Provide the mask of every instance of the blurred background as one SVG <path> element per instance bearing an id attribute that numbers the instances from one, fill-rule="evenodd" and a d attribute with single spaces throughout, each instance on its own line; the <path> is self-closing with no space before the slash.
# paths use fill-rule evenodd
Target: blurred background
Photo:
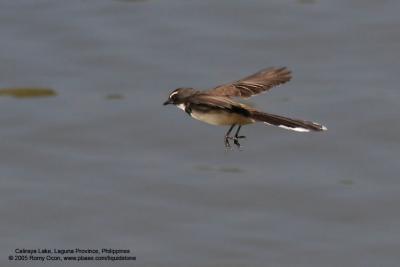
<path id="1" fill-rule="evenodd" d="M 30 1 L 17 0 L 0 2 L 0 90 L 0 137 L 0 262 L 2 266 L 18 266 L 6 258 L 17 248 L 128 248 L 138 260 L 127 264 L 139 266 L 398 266 L 400 245 L 399 225 L 400 221 L 399 145 L 400 137 L 398 84 L 400 35 L 400 2 L 396 0 L 256 0 L 148 1 L 114 0 Z M 269 66 L 288 66 L 293 72 L 293 81 L 249 101 L 264 111 L 323 123 L 329 128 L 327 133 L 301 134 L 259 124 L 244 127 L 243 150 L 226 151 L 222 140 L 227 128 L 211 126 L 194 120 L 176 108 L 162 106 L 170 91 L 178 87 L 189 86 L 204 89 L 241 78 Z M 21 98 L 13 93 L 16 88 L 49 88 L 51 93 L 42 97 L 28 94 Z M 90 261 L 79 266 L 93 265 Z"/>

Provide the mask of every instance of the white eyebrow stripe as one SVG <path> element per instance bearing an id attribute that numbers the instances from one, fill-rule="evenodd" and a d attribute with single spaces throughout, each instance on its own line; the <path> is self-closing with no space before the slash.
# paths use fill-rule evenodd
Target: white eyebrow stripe
<path id="1" fill-rule="evenodd" d="M 177 90 L 176 92 L 171 93 L 169 97 L 170 97 L 170 98 L 176 94 L 178 94 Z"/>

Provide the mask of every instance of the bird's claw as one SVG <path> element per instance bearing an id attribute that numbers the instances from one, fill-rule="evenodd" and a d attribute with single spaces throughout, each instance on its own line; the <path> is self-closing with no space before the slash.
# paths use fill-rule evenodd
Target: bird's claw
<path id="1" fill-rule="evenodd" d="M 225 136 L 225 146 L 228 150 L 229 149 L 231 148 L 231 144 L 230 144 L 229 140 L 233 140 L 234 145 L 239 149 L 241 148 L 241 146 L 239 142 L 239 139 L 247 138 L 244 136 L 237 136 L 233 137 L 229 136 Z"/>
<path id="2" fill-rule="evenodd" d="M 231 146 L 229 140 L 232 139 L 233 139 L 233 137 L 227 136 L 226 135 L 224 140 L 225 142 L 225 146 L 227 149 L 231 148 Z"/>
<path id="3" fill-rule="evenodd" d="M 236 145 L 239 150 L 241 146 L 239 142 L 239 139 L 243 139 L 247 137 L 245 136 L 235 136 L 233 140 L 234 140 L 234 144 Z"/>
<path id="4" fill-rule="evenodd" d="M 238 147 L 236 148 L 240 148 L 240 144 L 238 140 L 239 139 L 235 137 L 234 140 L 234 144 Z"/>

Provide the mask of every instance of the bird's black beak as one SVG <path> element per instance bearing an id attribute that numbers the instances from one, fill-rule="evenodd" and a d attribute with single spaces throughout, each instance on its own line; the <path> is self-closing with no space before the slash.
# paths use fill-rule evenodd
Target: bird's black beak
<path id="1" fill-rule="evenodd" d="M 165 105 L 172 104 L 172 101 L 169 99 L 162 104 Z"/>

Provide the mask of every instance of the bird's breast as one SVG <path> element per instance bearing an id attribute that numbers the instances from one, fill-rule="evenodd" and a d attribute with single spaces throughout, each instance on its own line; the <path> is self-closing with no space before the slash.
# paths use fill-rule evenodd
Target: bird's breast
<path id="1" fill-rule="evenodd" d="M 235 124 L 242 125 L 249 124 L 255 122 L 254 120 L 248 117 L 246 117 L 240 114 L 229 112 L 222 110 L 211 110 L 206 112 L 202 111 L 195 110 L 191 110 L 190 116 L 196 119 L 209 124 L 216 125 L 231 125 Z"/>

